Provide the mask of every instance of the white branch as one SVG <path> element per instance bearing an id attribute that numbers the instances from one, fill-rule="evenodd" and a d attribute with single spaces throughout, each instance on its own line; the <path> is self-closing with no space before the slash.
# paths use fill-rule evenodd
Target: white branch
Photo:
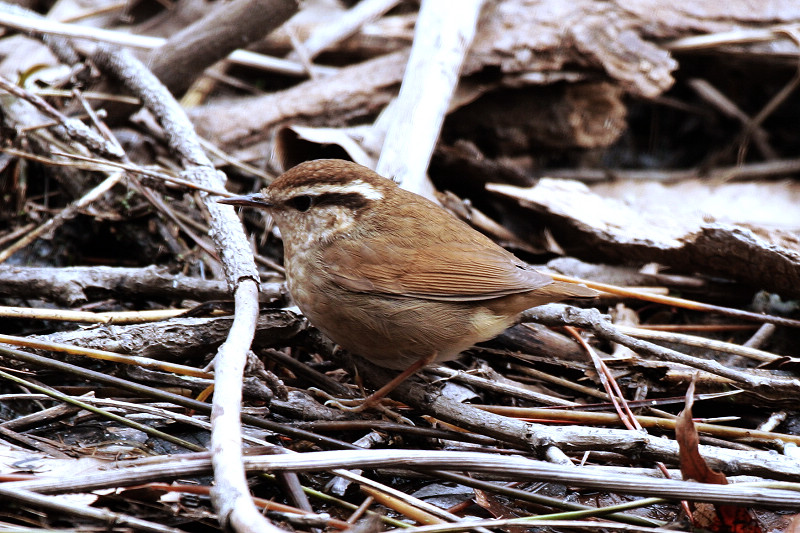
<path id="1" fill-rule="evenodd" d="M 427 167 L 457 83 L 462 63 L 474 36 L 483 0 L 467 0 L 456 2 L 437 0 L 423 0 L 417 21 L 411 54 L 398 98 L 394 104 L 389 126 L 376 170 L 380 174 L 395 180 L 408 190 L 431 197 L 433 189 L 426 176 Z M 376 125 L 379 129 L 383 121 L 379 120 Z"/>
<path id="2" fill-rule="evenodd" d="M 164 38 L 132 34 L 123 32 L 34 18 L 0 11 L 0 26 L 5 26 L 19 30 L 74 38 L 146 50 L 153 50 L 163 45 L 168 40 Z M 272 57 L 244 50 L 236 50 L 229 55 L 227 59 L 234 63 L 289 75 L 305 76 L 307 72 L 306 67 L 295 61 Z M 314 65 L 312 67 L 315 73 L 323 76 L 338 72 L 336 68 Z"/>

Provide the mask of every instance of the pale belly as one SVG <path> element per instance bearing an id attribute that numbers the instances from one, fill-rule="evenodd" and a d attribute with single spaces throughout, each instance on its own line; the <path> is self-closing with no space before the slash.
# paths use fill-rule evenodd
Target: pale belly
<path id="1" fill-rule="evenodd" d="M 404 369 L 419 359 L 436 354 L 436 361 L 451 360 L 476 343 L 493 338 L 513 323 L 513 317 L 498 316 L 485 307 L 476 307 L 474 303 L 443 302 L 409 298 L 393 298 L 349 292 L 339 288 L 323 290 L 311 283 L 302 288 L 294 287 L 290 282 L 289 287 L 293 298 L 310 322 L 343 348 L 376 364 L 391 369 Z"/>

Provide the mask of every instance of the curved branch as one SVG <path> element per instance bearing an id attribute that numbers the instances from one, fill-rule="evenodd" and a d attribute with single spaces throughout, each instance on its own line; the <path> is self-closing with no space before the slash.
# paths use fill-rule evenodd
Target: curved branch
<path id="1" fill-rule="evenodd" d="M 269 523 L 258 511 L 251 500 L 243 468 L 240 414 L 242 376 L 247 352 L 253 338 L 258 310 L 258 274 L 245 234 L 233 208 L 218 204 L 215 196 L 203 191 L 201 196 L 210 214 L 211 236 L 219 253 L 229 286 L 233 289 L 236 306 L 234 321 L 227 340 L 220 348 L 215 359 L 215 391 L 212 408 L 212 459 L 215 477 L 215 489 L 213 501 L 223 527 L 229 526 L 240 532 L 262 531 L 269 532 L 282 531 Z M 93 58 L 98 66 L 116 77 L 144 103 L 145 107 L 153 113 L 165 131 L 171 149 L 181 156 L 185 168 L 184 178 L 218 190 L 224 189 L 224 175 L 216 171 L 200 146 L 199 139 L 186 115 L 168 91 L 145 66 L 126 51 L 113 47 L 99 47 Z"/>

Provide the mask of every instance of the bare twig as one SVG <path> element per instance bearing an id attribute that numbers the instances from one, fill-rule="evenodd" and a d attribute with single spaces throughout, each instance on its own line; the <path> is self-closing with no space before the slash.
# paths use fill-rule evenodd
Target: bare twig
<path id="1" fill-rule="evenodd" d="M 4 262 L 15 253 L 21 249 L 27 246 L 41 236 L 49 232 L 54 230 L 78 214 L 79 210 L 89 205 L 111 189 L 115 185 L 120 182 L 125 175 L 123 171 L 117 171 L 113 173 L 101 183 L 88 192 L 82 197 L 75 201 L 65 208 L 57 215 L 27 234 L 22 238 L 11 246 L 0 252 L 0 263 Z"/>
<path id="2" fill-rule="evenodd" d="M 174 374 L 206 378 L 214 377 L 209 373 L 190 366 L 167 362 L 144 357 L 127 355 L 101 350 L 59 343 L 50 342 L 29 338 L 0 334 L 0 342 L 2 343 L 36 349 L 54 351 L 87 357 L 92 359 L 112 361 L 118 363 L 135 365 L 140 368 L 148 368 L 166 371 Z"/>
<path id="3" fill-rule="evenodd" d="M 742 356 L 761 362 L 771 362 L 782 358 L 780 356 L 767 352 L 753 348 L 696 336 L 683 334 L 672 332 L 664 332 L 629 326 L 617 325 L 617 329 L 622 333 L 636 338 L 683 344 L 690 346 L 699 347 Z M 764 324 L 764 326 L 776 327 L 771 324 Z"/>
<path id="4" fill-rule="evenodd" d="M 0 88 L 20 98 L 25 99 L 38 109 L 41 113 L 58 122 L 59 126 L 54 127 L 54 132 L 65 138 L 75 140 L 95 153 L 115 159 L 124 158 L 124 152 L 115 142 L 109 142 L 88 127 L 79 120 L 67 117 L 53 107 L 41 97 L 26 90 L 14 84 L 0 76 Z"/>
<path id="5" fill-rule="evenodd" d="M 67 24 L 49 20 L 32 18 L 24 15 L 4 13 L 0 12 L 0 25 L 11 27 L 19 30 L 86 39 L 109 44 L 117 44 L 123 46 L 148 50 L 158 48 L 168 41 L 164 38 L 133 34 L 98 28 L 92 28 L 75 24 Z M 302 64 L 284 59 L 271 57 L 243 50 L 236 50 L 229 56 L 229 60 L 235 63 L 289 75 L 303 76 L 307 73 Z M 326 75 L 335 73 L 338 69 L 328 67 L 317 66 L 313 68 L 320 74 Z"/>
<path id="6" fill-rule="evenodd" d="M 427 167 L 452 97 L 467 50 L 473 39 L 483 0 L 470 0 L 459 3 L 458 9 L 452 9 L 452 5 L 445 2 L 423 1 L 417 21 L 411 54 L 399 95 L 390 117 L 391 123 L 387 131 L 376 170 L 379 174 L 394 179 L 407 189 L 432 198 L 433 189 L 426 175 Z"/>
<path id="7" fill-rule="evenodd" d="M 489 412 L 517 418 L 533 418 L 557 421 L 565 421 L 578 422 L 588 425 L 618 425 L 620 421 L 617 414 L 602 412 L 542 408 L 514 407 L 487 405 L 475 405 Z M 707 434 L 729 439 L 758 439 L 766 442 L 779 440 L 785 442 L 800 445 L 800 436 L 772 432 L 764 430 L 755 430 L 748 428 L 742 428 L 699 422 L 695 422 L 698 431 Z M 672 419 L 660 418 L 651 416 L 635 415 L 639 426 L 674 431 L 676 421 Z"/>
<path id="8" fill-rule="evenodd" d="M 559 304 L 550 304 L 525 311 L 523 318 L 551 326 L 560 326 L 571 325 L 590 330 L 603 339 L 627 346 L 641 355 L 650 355 L 659 359 L 679 363 L 711 373 L 731 380 L 749 391 L 767 398 L 782 399 L 800 397 L 800 379 L 760 376 L 731 368 L 715 361 L 697 358 L 685 354 L 625 335 L 615 326 L 604 318 L 602 314 L 595 309 L 585 310 Z"/>
<path id="9" fill-rule="evenodd" d="M 144 520 L 128 515 L 71 503 L 67 501 L 5 486 L 0 486 L 0 497 L 7 502 L 16 502 L 51 512 L 87 518 L 103 524 L 113 524 L 117 527 L 128 527 L 135 530 L 150 533 L 184 533 L 181 529 L 169 527 L 165 525 Z"/>
<path id="10" fill-rule="evenodd" d="M 298 7 L 297 0 L 272 0 L 268 2 L 260 2 L 255 9 L 252 0 L 236 0 L 215 6 L 206 16 L 173 35 L 161 46 L 150 54 L 149 66 L 152 73 L 173 93 L 177 95 L 182 94 L 201 73 L 205 69 L 235 50 L 241 48 L 266 35 L 286 21 L 296 12 Z"/>
<path id="11" fill-rule="evenodd" d="M 343 12 L 332 20 L 326 20 L 325 24 L 319 26 L 314 31 L 302 44 L 304 51 L 308 58 L 312 59 L 327 48 L 355 33 L 364 24 L 378 18 L 398 4 L 400 0 L 363 0 L 348 10 Z M 293 52 L 287 58 L 291 60 L 300 60 L 298 52 Z"/>
<path id="12" fill-rule="evenodd" d="M 417 450 L 340 450 L 336 451 L 283 454 L 245 457 L 245 464 L 254 471 L 291 471 L 295 472 L 336 469 L 338 475 L 341 468 L 408 468 L 411 464 L 415 470 L 448 470 L 486 472 L 498 479 L 540 480 L 610 490 L 624 493 L 675 499 L 683 498 L 695 501 L 723 502 L 782 509 L 800 509 L 800 483 L 773 483 L 782 488 L 770 488 L 752 484 L 713 485 L 630 474 L 615 473 L 612 477 L 603 467 L 567 467 L 521 457 L 483 453 Z M 105 485 L 104 477 L 113 477 L 118 486 L 135 483 L 137 478 L 142 482 L 163 477 L 172 469 L 172 476 L 198 474 L 208 469 L 208 458 L 197 456 L 183 460 L 180 472 L 174 472 L 172 465 L 155 465 L 129 468 L 120 473 L 99 473 L 75 478 L 75 490 L 92 490 Z M 30 491 L 48 492 L 51 480 L 11 482 L 9 488 L 17 487 Z"/>
<path id="13" fill-rule="evenodd" d="M 252 502 L 242 468 L 240 410 L 242 376 L 246 358 L 245 354 L 253 338 L 258 309 L 258 276 L 243 229 L 233 209 L 216 203 L 216 197 L 200 193 L 211 216 L 211 234 L 223 264 L 229 285 L 234 289 L 236 313 L 228 340 L 220 348 L 216 357 L 215 391 L 212 418 L 212 448 L 216 486 L 213 500 L 222 525 L 232 527 L 236 531 L 279 531 L 260 514 Z M 220 189 L 224 187 L 224 179 L 213 167 L 200 146 L 199 140 L 187 117 L 163 85 L 137 60 L 125 51 L 103 47 L 98 50 L 94 57 L 96 64 L 110 72 L 136 94 L 157 118 L 167 133 L 171 148 L 179 155 L 186 166 L 185 177 L 204 185 Z"/>
<path id="14" fill-rule="evenodd" d="M 493 379 L 488 379 L 465 372 L 461 371 L 456 371 L 444 366 L 438 366 L 427 369 L 427 371 L 444 377 L 449 380 L 459 381 L 469 385 L 497 393 L 510 395 L 528 400 L 542 403 L 546 405 L 561 406 L 573 406 L 578 404 L 558 397 L 541 393 L 520 387 L 515 386 Z"/>
<path id="15" fill-rule="evenodd" d="M 50 35 L 43 35 L 42 40 L 48 47 L 53 54 L 63 63 L 67 65 L 74 65 L 80 61 L 80 56 L 74 48 L 69 40 L 58 36 Z M 37 33 L 34 28 L 37 24 L 37 20 L 48 24 L 50 21 L 35 12 L 7 2 L 0 3 L 0 17 L 8 14 L 14 16 L 29 20 L 32 27 L 28 29 L 29 33 Z M 55 18 L 59 17 L 58 7 L 55 7 L 47 16 Z M 13 62 L 13 57 L 5 57 L 4 61 Z M 14 53 L 25 53 L 20 51 Z"/>
<path id="16" fill-rule="evenodd" d="M 688 83 L 702 98 L 716 107 L 723 113 L 740 121 L 744 128 L 744 132 L 750 132 L 762 156 L 766 159 L 775 159 L 777 155 L 776 151 L 769 145 L 768 136 L 765 130 L 758 124 L 757 124 L 733 102 L 717 89 L 710 83 L 704 79 L 696 78 L 688 81 Z"/>
<path id="17" fill-rule="evenodd" d="M 550 274 L 555 280 L 586 284 L 588 287 L 618 295 L 631 297 L 646 301 L 679 307 L 698 311 L 715 313 L 725 316 L 733 317 L 756 322 L 770 323 L 778 325 L 800 328 L 800 320 L 748 311 L 729 307 L 725 307 L 696 301 L 632 289 L 556 274 Z"/>
<path id="18" fill-rule="evenodd" d="M 168 268 L 152 265 L 143 268 L 107 267 L 34 267 L 0 266 L 0 294 L 11 295 L 21 298 L 46 299 L 67 306 L 83 305 L 90 300 L 89 292 L 94 298 L 121 294 L 189 299 L 196 301 L 222 300 L 231 298 L 224 280 L 207 280 L 175 273 Z M 261 295 L 266 298 L 280 297 L 280 286 L 270 283 Z"/>
<path id="19" fill-rule="evenodd" d="M 781 34 L 797 25 L 778 25 L 770 28 L 756 28 L 738 29 L 730 31 L 680 38 L 664 44 L 665 48 L 672 51 L 688 51 L 701 50 L 735 44 L 743 44 L 766 41 L 773 41 L 781 38 Z"/>

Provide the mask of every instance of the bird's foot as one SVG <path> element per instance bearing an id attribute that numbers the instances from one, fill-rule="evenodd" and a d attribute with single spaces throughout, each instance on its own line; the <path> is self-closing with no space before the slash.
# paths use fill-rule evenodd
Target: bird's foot
<path id="1" fill-rule="evenodd" d="M 333 407 L 346 412 L 355 413 L 359 413 L 371 410 L 377 411 L 390 419 L 400 423 L 415 425 L 409 419 L 400 415 L 392 409 L 399 404 L 387 398 L 373 398 L 374 395 L 366 398 L 337 398 L 319 389 L 312 388 L 308 390 L 325 399 L 324 405 L 328 407 Z"/>

